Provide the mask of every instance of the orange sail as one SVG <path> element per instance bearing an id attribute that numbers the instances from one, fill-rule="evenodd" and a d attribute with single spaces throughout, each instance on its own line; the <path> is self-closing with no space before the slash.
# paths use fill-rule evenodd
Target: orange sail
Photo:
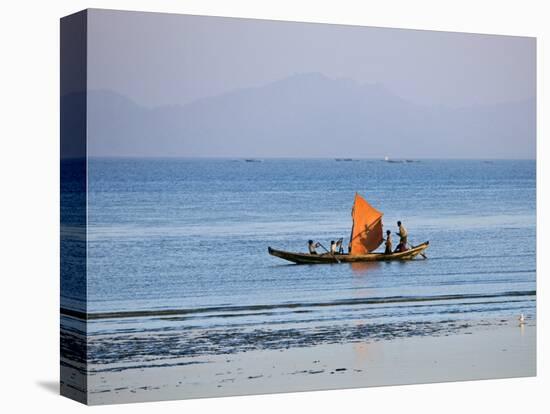
<path id="1" fill-rule="evenodd" d="M 352 214 L 353 223 L 350 244 L 350 254 L 357 255 L 366 254 L 373 251 L 380 246 L 383 240 L 382 218 L 383 214 L 370 205 L 366 200 L 356 193 Z"/>

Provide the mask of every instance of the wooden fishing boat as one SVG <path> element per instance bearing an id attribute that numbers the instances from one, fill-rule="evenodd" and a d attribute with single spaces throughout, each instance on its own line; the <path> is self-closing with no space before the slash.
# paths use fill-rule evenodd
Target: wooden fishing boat
<path id="1" fill-rule="evenodd" d="M 408 250 L 401 252 L 389 254 L 379 253 L 372 253 L 356 255 L 352 254 L 336 254 L 326 253 L 314 255 L 314 254 L 290 252 L 274 249 L 268 246 L 268 253 L 273 256 L 298 264 L 324 264 L 383 261 L 398 261 L 411 260 L 422 254 L 429 246 L 429 240 Z"/>
<path id="2" fill-rule="evenodd" d="M 374 208 L 362 197 L 356 193 L 351 215 L 353 221 L 349 245 L 349 254 L 334 254 L 329 252 L 321 254 L 298 253 L 279 250 L 268 247 L 268 253 L 273 256 L 299 264 L 345 263 L 354 262 L 393 261 L 398 261 L 411 260 L 415 258 L 419 255 L 426 258 L 423 252 L 428 248 L 429 242 L 422 243 L 407 250 L 390 254 L 376 253 L 375 251 L 384 241 L 382 219 L 383 213 Z M 317 245 L 325 248 L 319 242 Z"/>

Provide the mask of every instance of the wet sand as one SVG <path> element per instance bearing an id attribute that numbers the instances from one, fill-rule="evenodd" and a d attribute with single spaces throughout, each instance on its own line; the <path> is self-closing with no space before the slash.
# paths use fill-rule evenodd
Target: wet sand
<path id="1" fill-rule="evenodd" d="M 150 401 L 162 399 L 178 399 L 333 389 L 435 382 L 533 376 L 536 372 L 536 333 L 535 320 L 520 327 L 515 319 L 502 324 L 475 327 L 439 336 L 422 336 L 316 345 L 307 347 L 241 352 L 225 355 L 204 355 L 172 361 L 171 366 L 163 366 L 94 373 L 88 376 L 89 404 L 101 404 Z M 64 367 L 70 374 L 71 368 Z"/>

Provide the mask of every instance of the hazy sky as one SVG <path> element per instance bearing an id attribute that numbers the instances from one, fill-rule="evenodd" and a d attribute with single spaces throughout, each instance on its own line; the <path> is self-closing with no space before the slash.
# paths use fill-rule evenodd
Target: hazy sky
<path id="1" fill-rule="evenodd" d="M 90 10 L 88 21 L 88 104 L 87 108 L 88 154 L 99 156 L 284 157 L 380 157 L 383 153 L 395 158 L 535 158 L 536 40 L 531 38 L 259 20 L 100 10 Z M 338 146 L 326 145 L 337 138 Z"/>
<path id="2" fill-rule="evenodd" d="M 88 53 L 89 58 L 88 85 L 91 90 L 105 89 L 117 92 L 142 105 L 151 106 L 188 103 L 199 98 L 216 95 L 239 88 L 261 85 L 299 73 L 318 72 L 332 78 L 350 78 L 362 83 L 381 83 L 396 94 L 415 103 L 463 106 L 508 102 L 534 97 L 536 93 L 535 59 L 536 45 L 535 38 L 453 33 L 259 20 L 90 10 Z"/>

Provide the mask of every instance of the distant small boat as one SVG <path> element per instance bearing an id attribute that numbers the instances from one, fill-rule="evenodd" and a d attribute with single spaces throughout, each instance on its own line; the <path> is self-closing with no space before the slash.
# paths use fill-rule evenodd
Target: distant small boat
<path id="1" fill-rule="evenodd" d="M 383 161 L 384 161 L 388 163 L 411 163 L 418 162 L 418 161 L 410 159 L 391 159 L 387 156 L 385 156 Z"/>
<path id="2" fill-rule="evenodd" d="M 351 158 L 335 158 L 336 161 L 340 161 L 349 162 L 354 160 Z"/>
<path id="3" fill-rule="evenodd" d="M 421 255 L 425 258 L 424 252 L 429 246 L 429 241 L 424 242 L 405 251 L 388 254 L 382 253 L 373 253 L 384 241 L 383 233 L 382 218 L 383 214 L 372 206 L 362 197 L 356 193 L 354 203 L 352 210 L 352 219 L 353 221 L 349 245 L 350 249 L 349 254 L 335 254 L 331 253 L 315 254 L 283 251 L 268 247 L 268 253 L 273 256 L 298 264 L 321 264 L 351 262 L 396 261 L 411 260 Z"/>
<path id="4" fill-rule="evenodd" d="M 263 162 L 263 160 L 255 159 L 246 159 L 243 161 L 248 162 Z"/>
<path id="5" fill-rule="evenodd" d="M 385 156 L 383 161 L 389 163 L 403 163 L 406 161 L 400 160 L 396 160 L 390 159 L 387 155 Z"/>

